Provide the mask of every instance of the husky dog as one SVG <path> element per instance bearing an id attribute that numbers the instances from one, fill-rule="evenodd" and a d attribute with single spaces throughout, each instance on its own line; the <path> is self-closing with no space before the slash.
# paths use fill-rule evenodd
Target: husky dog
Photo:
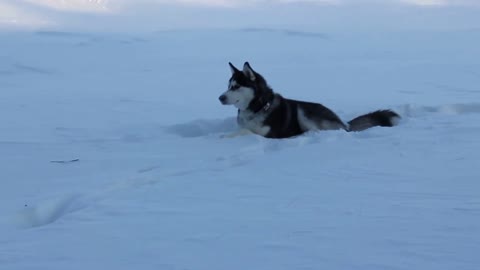
<path id="1" fill-rule="evenodd" d="M 346 131 L 361 131 L 376 126 L 390 127 L 395 125 L 400 117 L 398 114 L 390 110 L 380 110 L 365 114 L 355 118 L 347 123 L 345 123 L 332 111 L 328 108 L 318 103 L 309 102 L 287 99 L 276 93 L 269 86 L 264 78 L 258 73 L 254 71 L 248 62 L 245 62 L 242 70 L 237 69 L 232 63 L 228 63 L 231 69 L 232 75 L 229 81 L 228 90 L 219 97 L 220 102 L 224 105 L 234 105 L 238 110 L 237 121 L 242 129 L 238 132 L 228 137 L 232 137 L 252 132 L 259 135 L 269 138 L 286 138 L 296 136 L 304 133 L 308 131 L 325 130 L 333 130 L 342 129 Z"/>

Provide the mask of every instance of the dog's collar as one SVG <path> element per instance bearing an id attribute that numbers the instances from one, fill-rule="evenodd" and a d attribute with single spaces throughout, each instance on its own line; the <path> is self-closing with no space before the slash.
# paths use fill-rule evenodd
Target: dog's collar
<path id="1" fill-rule="evenodd" d="M 272 105 L 273 99 L 273 98 L 265 102 L 262 102 L 262 100 L 258 100 L 254 103 L 249 106 L 251 111 L 255 113 L 265 112 L 269 111 Z"/>
<path id="2" fill-rule="evenodd" d="M 257 109 L 255 110 L 251 110 L 255 113 L 265 112 L 269 112 L 268 111 L 271 107 L 271 102 L 269 101 L 270 102 L 266 102 L 263 106 L 260 104 L 257 105 Z"/>
<path id="3" fill-rule="evenodd" d="M 258 113 L 265 112 L 269 111 L 274 103 L 275 97 L 272 93 L 271 95 L 267 95 L 253 100 L 246 109 L 254 113 Z"/>
<path id="4" fill-rule="evenodd" d="M 261 110 L 265 112 L 266 112 L 270 109 L 271 105 L 270 101 L 269 103 L 268 101 L 263 108 Z"/>

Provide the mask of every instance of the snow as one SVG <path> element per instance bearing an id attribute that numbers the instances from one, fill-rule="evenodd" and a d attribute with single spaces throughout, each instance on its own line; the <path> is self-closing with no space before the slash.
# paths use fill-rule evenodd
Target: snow
<path id="1" fill-rule="evenodd" d="M 0 264 L 3 269 L 393 269 L 478 269 L 480 242 L 480 190 L 478 164 L 480 157 L 480 73 L 480 30 L 356 32 L 250 28 L 246 29 L 178 31 L 124 34 L 50 31 L 0 33 L 0 176 L 1 182 L 0 195 Z M 321 102 L 335 111 L 345 120 L 375 109 L 392 108 L 403 116 L 395 128 L 375 128 L 359 133 L 332 131 L 306 134 L 293 139 L 273 140 L 251 135 L 229 139 L 220 137 L 236 129 L 235 108 L 221 105 L 217 98 L 226 88 L 229 75 L 228 61 L 240 66 L 247 61 L 266 78 L 273 88 L 287 97 Z"/>

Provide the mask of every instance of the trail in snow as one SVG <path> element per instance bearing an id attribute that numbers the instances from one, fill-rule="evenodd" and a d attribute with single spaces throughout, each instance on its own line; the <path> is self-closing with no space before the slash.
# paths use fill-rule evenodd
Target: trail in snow
<path id="1" fill-rule="evenodd" d="M 181 124 L 176 124 L 166 128 L 167 132 L 186 138 L 207 136 L 214 134 L 219 134 L 231 132 L 237 129 L 236 118 L 231 118 L 211 120 L 203 119 L 199 119 Z M 471 102 L 473 103 L 455 104 L 448 104 L 435 106 L 413 105 L 415 104 L 396 105 L 393 110 L 400 114 L 403 120 L 413 119 L 425 116 L 438 115 L 458 115 L 474 113 L 480 113 L 480 103 Z M 348 115 L 353 115 L 350 111 Z"/>

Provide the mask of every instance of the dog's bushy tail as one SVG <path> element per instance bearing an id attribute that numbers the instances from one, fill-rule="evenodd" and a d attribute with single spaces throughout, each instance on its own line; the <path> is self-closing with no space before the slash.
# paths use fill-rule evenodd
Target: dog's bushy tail
<path id="1" fill-rule="evenodd" d="M 389 127 L 395 126 L 398 122 L 401 117 L 393 111 L 389 110 L 378 110 L 373 112 L 359 116 L 355 118 L 348 122 L 349 126 L 348 131 L 362 131 L 369 128 L 376 126 Z"/>

